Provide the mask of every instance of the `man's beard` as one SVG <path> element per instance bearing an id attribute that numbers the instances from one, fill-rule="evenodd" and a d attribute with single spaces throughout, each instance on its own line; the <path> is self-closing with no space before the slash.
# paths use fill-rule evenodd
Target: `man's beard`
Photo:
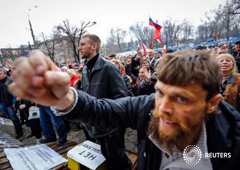
<path id="1" fill-rule="evenodd" d="M 190 123 L 188 121 L 181 117 L 179 118 L 172 119 L 172 116 L 169 116 L 160 112 L 156 109 L 154 111 L 154 115 L 155 115 L 152 119 L 149 124 L 148 131 L 148 135 L 152 135 L 153 139 L 154 139 L 164 146 L 171 154 L 172 154 L 174 145 L 177 147 L 184 146 L 185 142 L 186 143 L 190 136 L 197 134 L 197 131 L 202 128 L 201 127 L 203 122 L 203 119 L 199 124 L 192 126 L 194 125 L 190 125 Z M 173 134 L 173 129 L 168 129 L 172 132 L 170 134 L 165 128 L 164 132 L 160 127 L 160 118 L 162 118 L 165 120 L 176 122 L 178 123 L 178 128 L 177 126 L 175 130 L 174 128 L 174 132 Z"/>
<path id="2" fill-rule="evenodd" d="M 90 47 L 88 50 L 87 49 L 83 55 L 81 55 L 81 59 L 87 59 L 91 56 Z"/>

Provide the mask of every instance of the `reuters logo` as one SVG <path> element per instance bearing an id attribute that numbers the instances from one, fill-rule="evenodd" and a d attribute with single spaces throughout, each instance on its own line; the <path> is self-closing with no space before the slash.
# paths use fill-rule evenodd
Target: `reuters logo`
<path id="1" fill-rule="evenodd" d="M 200 161 L 202 157 L 202 153 L 199 147 L 195 145 L 190 145 L 186 147 L 183 152 L 183 158 L 186 163 L 190 165 L 195 165 L 200 162 Z"/>

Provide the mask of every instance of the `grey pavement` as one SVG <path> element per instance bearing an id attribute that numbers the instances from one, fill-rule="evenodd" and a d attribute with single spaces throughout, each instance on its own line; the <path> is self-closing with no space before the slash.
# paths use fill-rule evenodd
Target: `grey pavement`
<path id="1" fill-rule="evenodd" d="M 132 152 L 137 153 L 137 132 L 138 131 L 127 128 L 129 129 L 126 129 L 125 138 L 125 149 Z M 85 142 L 85 136 L 83 130 L 78 130 L 73 126 L 70 124 L 73 130 L 70 131 L 68 135 L 67 139 L 73 141 L 77 143 L 82 143 L 84 140 Z M 23 127 L 24 132 L 23 137 L 22 137 L 18 140 L 23 143 L 25 145 L 31 145 L 36 143 L 36 139 L 35 137 L 27 138 L 27 137 L 30 133 L 30 128 L 26 127 L 26 125 L 21 126 Z M 14 128 L 12 123 L 11 120 L 7 119 L 4 119 L 5 124 L 4 125 L 0 124 L 0 131 L 3 131 L 7 133 L 14 138 L 15 138 L 14 133 Z"/>

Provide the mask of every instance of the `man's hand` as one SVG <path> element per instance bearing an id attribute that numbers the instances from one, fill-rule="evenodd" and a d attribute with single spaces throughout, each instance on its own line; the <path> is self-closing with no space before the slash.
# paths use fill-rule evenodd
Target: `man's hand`
<path id="1" fill-rule="evenodd" d="M 9 87 L 9 90 L 13 95 L 18 96 L 42 105 L 49 106 L 55 106 L 58 110 L 63 110 L 69 107 L 74 101 L 74 93 L 70 89 L 69 85 L 70 81 L 70 78 L 67 73 L 62 72 L 49 58 L 39 51 L 35 50 L 35 51 L 30 52 L 28 57 L 22 57 L 17 60 L 17 69 L 14 71 L 12 76 L 13 82 Z"/>
<path id="2" fill-rule="evenodd" d="M 135 59 L 136 61 L 140 60 L 143 56 L 141 52 L 142 51 L 138 51 L 136 56 Z"/>
<path id="3" fill-rule="evenodd" d="M 128 60 L 127 58 L 126 65 L 131 65 L 132 64 L 132 60 L 129 58 Z"/>
<path id="4" fill-rule="evenodd" d="M 9 68 L 13 67 L 13 63 L 11 61 L 7 60 L 6 59 L 5 63 Z"/>
<path id="5" fill-rule="evenodd" d="M 25 104 L 20 104 L 19 107 L 21 111 L 23 109 L 27 107 L 26 106 Z"/>
<path id="6" fill-rule="evenodd" d="M 149 83 L 151 78 L 151 70 L 149 70 L 146 68 L 145 67 L 144 73 L 145 81 Z"/>

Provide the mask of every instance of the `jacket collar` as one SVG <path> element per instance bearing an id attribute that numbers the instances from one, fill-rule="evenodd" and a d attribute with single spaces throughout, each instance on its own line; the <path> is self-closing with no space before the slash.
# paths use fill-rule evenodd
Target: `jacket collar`
<path id="1" fill-rule="evenodd" d="M 96 61 L 95 62 L 95 63 L 92 68 L 90 73 L 88 73 L 87 64 L 86 65 L 83 69 L 83 74 L 88 75 L 89 78 L 90 74 L 97 70 L 98 70 L 102 69 L 103 65 L 103 63 L 104 59 L 102 58 L 103 57 L 98 54 L 98 57 Z"/>
<path id="2" fill-rule="evenodd" d="M 233 74 L 231 74 L 231 75 L 227 80 L 227 84 L 235 84 L 235 78 Z"/>
<path id="3" fill-rule="evenodd" d="M 91 72 L 95 72 L 94 71 L 102 69 L 103 65 L 103 60 L 102 55 L 101 57 L 98 53 L 98 57 L 93 67 Z"/>

